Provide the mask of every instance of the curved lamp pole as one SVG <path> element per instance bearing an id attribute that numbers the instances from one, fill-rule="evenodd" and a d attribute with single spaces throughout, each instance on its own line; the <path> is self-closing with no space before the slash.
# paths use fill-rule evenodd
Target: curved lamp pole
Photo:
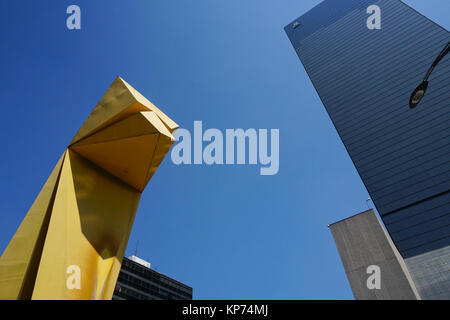
<path id="1" fill-rule="evenodd" d="M 411 95 L 409 103 L 410 107 L 411 108 L 415 108 L 420 102 L 424 96 L 428 87 L 428 80 L 430 76 L 434 69 L 441 60 L 449 53 L 450 49 L 450 42 L 448 42 L 444 48 L 440 53 L 428 70 L 421 84 L 415 89 Z"/>

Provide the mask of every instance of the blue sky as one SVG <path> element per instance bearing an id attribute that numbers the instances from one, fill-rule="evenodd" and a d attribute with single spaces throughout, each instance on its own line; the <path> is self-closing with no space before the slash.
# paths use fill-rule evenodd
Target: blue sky
<path id="1" fill-rule="evenodd" d="M 276 128 L 280 130 L 280 170 L 276 176 L 259 176 L 259 166 L 251 165 L 240 166 L 174 165 L 167 156 L 144 192 L 127 249 L 127 255 L 132 254 L 139 240 L 139 256 L 150 261 L 156 270 L 194 287 L 194 299 L 353 299 L 352 294 L 327 224 L 368 209 L 365 201 L 368 195 L 348 155 L 283 30 L 284 26 L 320 2 L 316 0 L 226 0 L 211 0 L 49 1 L 4 1 L 0 2 L 0 38 L 2 45 L 0 64 L 0 84 L 2 95 L 2 142 L 0 201 L 0 251 L 4 250 L 66 146 L 116 76 L 121 76 L 183 127 L 193 131 L 193 120 L 202 120 L 204 129 L 211 128 Z M 405 2 L 449 30 L 450 1 L 441 0 L 410 0 Z M 69 32 L 66 27 L 66 7 L 71 4 L 80 5 L 82 14 L 82 30 Z"/>

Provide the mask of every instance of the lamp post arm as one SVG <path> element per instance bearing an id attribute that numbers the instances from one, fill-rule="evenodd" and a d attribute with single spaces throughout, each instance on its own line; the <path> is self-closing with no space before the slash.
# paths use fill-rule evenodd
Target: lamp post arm
<path id="1" fill-rule="evenodd" d="M 437 57 L 427 72 L 424 78 L 424 81 L 427 81 L 434 69 L 441 60 L 449 53 L 450 49 L 450 42 L 448 42 L 444 48 Z"/>

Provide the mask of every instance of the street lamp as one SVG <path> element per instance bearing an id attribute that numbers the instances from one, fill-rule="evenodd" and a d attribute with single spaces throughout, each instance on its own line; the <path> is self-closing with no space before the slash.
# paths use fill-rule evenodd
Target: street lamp
<path id="1" fill-rule="evenodd" d="M 450 49 L 450 42 L 448 42 L 444 48 L 440 53 L 428 70 L 421 84 L 415 89 L 411 95 L 409 103 L 410 107 L 411 108 L 415 108 L 420 102 L 424 96 L 428 87 L 428 80 L 431 74 L 438 63 L 449 53 Z"/>

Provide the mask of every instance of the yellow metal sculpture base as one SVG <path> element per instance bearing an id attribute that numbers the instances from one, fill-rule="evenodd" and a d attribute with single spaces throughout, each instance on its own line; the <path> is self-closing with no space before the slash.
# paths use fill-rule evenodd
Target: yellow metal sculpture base
<path id="1" fill-rule="evenodd" d="M 62 156 L 0 259 L 0 299 L 111 299 L 117 279 L 141 194 L 147 184 L 174 142 L 172 133 L 179 126 L 122 79 L 118 77 L 107 91 L 78 132 Z"/>

